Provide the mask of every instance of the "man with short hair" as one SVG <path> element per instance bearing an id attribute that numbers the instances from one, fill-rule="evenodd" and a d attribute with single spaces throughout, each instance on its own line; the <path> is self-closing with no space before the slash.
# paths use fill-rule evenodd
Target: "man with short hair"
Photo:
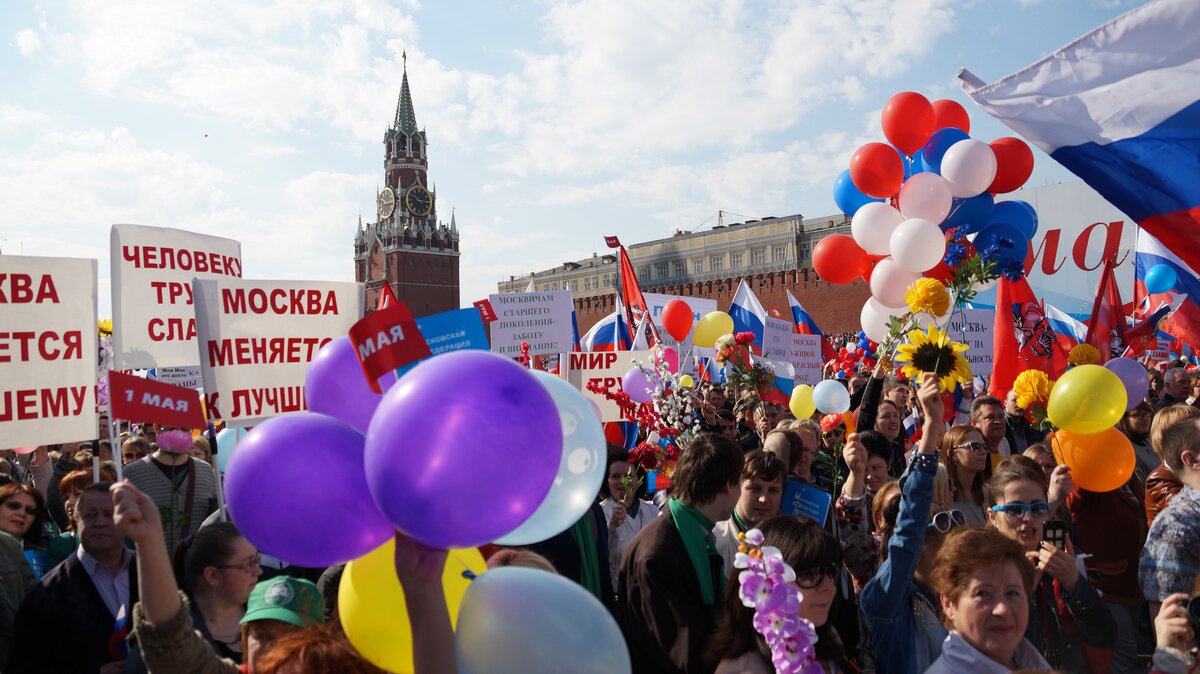
<path id="1" fill-rule="evenodd" d="M 618 581 L 618 614 L 629 650 L 634 674 L 710 674 L 714 668 L 705 662 L 704 652 L 716 620 L 722 615 L 725 577 L 712 532 L 716 521 L 725 519 L 738 501 L 744 454 L 732 440 L 713 434 L 700 434 L 680 454 L 673 477 L 671 496 L 663 516 L 655 519 L 632 540 L 624 555 Z"/>
<path id="2" fill-rule="evenodd" d="M 712 531 L 716 539 L 716 547 L 722 558 L 726 577 L 733 571 L 733 561 L 739 545 L 738 534 L 755 527 L 765 519 L 779 514 L 783 490 L 787 476 L 787 467 L 784 460 L 775 454 L 758 449 L 746 454 L 741 475 L 741 494 L 728 519 L 717 522 Z M 775 437 L 774 432 L 767 437 Z"/>
<path id="3" fill-rule="evenodd" d="M 1164 375 L 1164 394 L 1155 404 L 1156 410 L 1175 404 L 1185 404 L 1190 393 L 1190 378 L 1186 369 L 1182 367 L 1176 367 L 1167 371 Z"/>
<path id="4" fill-rule="evenodd" d="M 1012 451 L 1006 438 L 1007 428 L 1004 405 L 1000 399 L 989 395 L 975 398 L 971 404 L 969 417 L 970 425 L 978 429 L 989 446 L 990 464 L 1011 455 Z"/>
<path id="5" fill-rule="evenodd" d="M 114 507 L 109 483 L 101 482 L 84 489 L 75 508 L 74 520 L 80 542 L 76 552 L 48 573 L 29 591 L 16 616 L 12 654 L 5 672 L 11 674 L 50 672 L 100 672 L 104 674 L 123 672 L 124 644 L 130 612 L 137 599 L 136 567 L 133 553 L 126 548 L 113 520 Z"/>
<path id="6" fill-rule="evenodd" d="M 1144 598 L 1151 603 L 1151 613 L 1156 615 L 1160 604 L 1175 592 L 1191 594 L 1200 568 L 1200 419 L 1188 418 L 1169 426 L 1162 436 L 1163 463 L 1182 481 L 1183 488 L 1158 515 L 1150 528 L 1141 556 L 1139 568 L 1139 580 Z"/>
<path id="7" fill-rule="evenodd" d="M 736 421 L 731 411 L 723 408 L 716 411 L 716 416 L 720 434 L 732 440 L 736 440 Z"/>
<path id="8" fill-rule="evenodd" d="M 894 378 L 889 378 L 885 384 L 883 398 L 892 401 L 896 406 L 899 413 L 902 418 L 906 417 L 912 412 L 911 401 L 911 389 L 907 383 Z"/>
<path id="9" fill-rule="evenodd" d="M 1010 390 L 1006 396 L 1004 405 L 1006 427 L 1006 438 L 1012 453 L 1021 454 L 1031 445 L 1042 441 L 1045 436 L 1045 432 L 1039 430 L 1030 423 L 1026 416 L 1026 411 L 1017 404 L 1018 396 L 1015 390 Z"/>

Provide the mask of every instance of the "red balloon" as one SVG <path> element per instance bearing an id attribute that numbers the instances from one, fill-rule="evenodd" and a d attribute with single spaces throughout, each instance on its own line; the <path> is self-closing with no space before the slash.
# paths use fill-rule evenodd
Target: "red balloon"
<path id="1" fill-rule="evenodd" d="M 916 92 L 902 92 L 892 97 L 883 109 L 882 118 L 882 126 L 885 136 L 892 145 L 905 155 L 912 155 L 923 147 L 929 139 L 935 129 L 935 117 L 933 108 L 928 99 Z"/>
<path id="2" fill-rule="evenodd" d="M 694 320 L 693 311 L 685 301 L 678 299 L 672 299 L 665 306 L 662 313 L 662 320 L 664 328 L 675 340 L 681 342 L 686 338 L 692 327 Z"/>
<path id="3" fill-rule="evenodd" d="M 834 284 L 848 284 L 859 278 L 866 271 L 868 262 L 867 255 L 850 236 L 842 234 L 834 234 L 822 238 L 814 247 L 812 255 L 814 269 L 820 277 Z M 895 152 L 889 149 L 895 157 Z"/>
<path id="4" fill-rule="evenodd" d="M 625 443 L 624 432 L 619 422 L 608 422 L 603 424 L 606 441 L 610 444 L 620 447 L 624 447 Z"/>
<path id="5" fill-rule="evenodd" d="M 939 99 L 932 103 L 935 120 L 934 127 L 935 131 L 939 129 L 950 127 L 957 128 L 969 134 L 970 130 L 970 120 L 966 110 L 956 101 L 949 99 Z"/>
<path id="6" fill-rule="evenodd" d="M 873 142 L 860 147 L 852 157 L 849 168 L 852 182 L 862 193 L 875 198 L 890 198 L 897 193 L 904 180 L 904 164 L 896 149 L 884 143 Z"/>
<path id="7" fill-rule="evenodd" d="M 1033 171 L 1034 163 L 1034 157 L 1030 148 L 1023 140 L 1013 137 L 1001 137 L 989 144 L 995 155 L 997 163 L 997 170 L 995 178 L 987 190 L 995 194 L 1011 192 L 1021 187 L 1028 179 Z"/>

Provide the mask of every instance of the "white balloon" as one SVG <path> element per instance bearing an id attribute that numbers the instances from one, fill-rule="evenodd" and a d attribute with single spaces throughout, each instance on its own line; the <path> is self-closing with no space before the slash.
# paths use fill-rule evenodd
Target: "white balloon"
<path id="1" fill-rule="evenodd" d="M 860 324 L 868 338 L 878 343 L 884 342 L 889 333 L 889 328 L 888 324 L 892 316 L 899 316 L 905 313 L 907 309 L 892 309 L 884 306 L 873 297 L 867 300 L 860 313 Z"/>
<path id="2" fill-rule="evenodd" d="M 975 139 L 966 139 L 953 144 L 944 154 L 941 165 L 941 174 L 954 196 L 961 198 L 968 198 L 978 195 L 987 189 L 995 178 L 997 167 L 996 157 L 993 151 L 987 144 Z"/>
<path id="3" fill-rule="evenodd" d="M 888 255 L 890 238 L 893 231 L 904 219 L 901 213 L 887 203 L 879 202 L 872 202 L 864 205 L 854 214 L 851 225 L 851 233 L 856 243 L 866 252 L 873 255 Z"/>
<path id="4" fill-rule="evenodd" d="M 923 172 L 914 175 L 906 181 L 900 189 L 898 199 L 900 211 L 904 218 L 920 218 L 929 220 L 935 223 L 941 223 L 949 214 L 952 203 L 952 196 L 950 188 L 941 176 L 930 172 Z"/>
<path id="5" fill-rule="evenodd" d="M 901 268 L 911 272 L 922 273 L 936 266 L 944 258 L 946 245 L 944 234 L 935 223 L 925 219 L 912 218 L 904 221 L 893 232 L 890 242 L 892 257 Z"/>
<path id="6" fill-rule="evenodd" d="M 871 273 L 870 287 L 872 295 L 881 305 L 891 308 L 901 308 L 906 306 L 904 296 L 906 289 L 922 275 L 918 273 L 911 272 L 902 268 L 890 257 L 879 262 Z"/>

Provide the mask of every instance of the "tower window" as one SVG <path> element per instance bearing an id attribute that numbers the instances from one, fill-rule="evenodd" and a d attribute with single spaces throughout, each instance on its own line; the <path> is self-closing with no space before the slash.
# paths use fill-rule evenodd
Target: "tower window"
<path id="1" fill-rule="evenodd" d="M 420 151 L 420 142 L 419 138 L 414 137 L 412 140 L 412 150 L 414 154 L 418 154 Z"/>

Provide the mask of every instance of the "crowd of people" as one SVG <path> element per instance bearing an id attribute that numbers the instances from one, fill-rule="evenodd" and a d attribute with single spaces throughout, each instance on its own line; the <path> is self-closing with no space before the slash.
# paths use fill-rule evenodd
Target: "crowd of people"
<path id="1" fill-rule="evenodd" d="M 574 526 L 549 540 L 518 548 L 489 545 L 481 549 L 490 566 L 522 566 L 562 575 L 590 591 L 620 625 L 635 673 L 752 674 L 776 671 L 779 663 L 740 591 L 747 572 L 737 566 L 752 530 L 791 567 L 800 597 L 797 613 L 815 633 L 815 658 L 823 672 L 902 674 L 958 672 L 1058 671 L 1106 674 L 1194 672 L 1200 588 L 1200 391 L 1184 368 L 1173 368 L 1117 425 L 1134 446 L 1137 467 L 1122 487 L 1102 494 L 1081 489 L 1013 394 L 1002 398 L 969 392 L 949 411 L 935 375 L 913 382 L 895 379 L 887 362 L 845 379 L 853 412 L 796 419 L 788 408 L 712 382 L 699 386 L 695 417 L 699 431 L 682 449 L 664 490 L 621 447 L 609 446 L 606 476 L 591 507 Z M 209 443 L 200 435 L 187 450 L 158 440 L 153 425 L 122 429 L 117 455 L 106 441 L 50 446 L 0 460 L 0 672 L 35 672 L 379 672 L 357 653 L 341 629 L 336 600 L 342 568 L 302 569 L 262 554 L 219 509 L 219 480 Z M 422 674 L 457 672 L 442 574 L 447 551 L 429 548 L 397 532 L 395 563 L 413 633 L 413 670 Z M 788 498 L 799 491 L 827 496 L 828 507 L 800 516 Z M 104 418 L 97 436 L 109 437 Z"/>

